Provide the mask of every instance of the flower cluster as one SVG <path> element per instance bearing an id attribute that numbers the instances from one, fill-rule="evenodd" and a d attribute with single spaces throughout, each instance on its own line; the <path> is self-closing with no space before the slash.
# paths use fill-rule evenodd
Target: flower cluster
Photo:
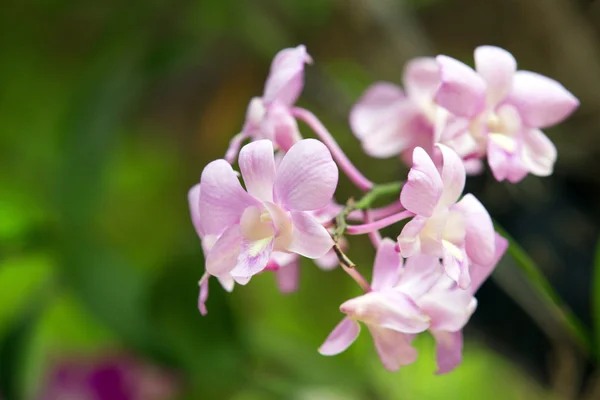
<path id="1" fill-rule="evenodd" d="M 305 64 L 313 63 L 304 46 L 282 50 L 274 59 L 262 96 L 251 99 L 242 131 L 232 139 L 223 159 L 211 162 L 204 168 L 199 182 L 188 193 L 191 216 L 205 253 L 206 271 L 200 281 L 199 311 L 206 315 L 209 277 L 214 276 L 228 292 L 237 284 L 245 285 L 258 273 L 275 272 L 281 292 L 291 292 L 298 288 L 299 256 L 313 259 L 324 270 L 340 265 L 365 293 L 341 304 L 340 311 L 346 315 L 318 350 L 325 355 L 336 355 L 349 347 L 359 334 L 361 321 L 367 326 L 384 367 L 393 371 L 416 360 L 417 354 L 411 343 L 416 334 L 428 331 L 436 338 L 438 373 L 448 373 L 460 363 L 462 355 L 462 330 L 476 307 L 475 292 L 490 275 L 508 247 L 508 242 L 496 233 L 489 213 L 473 194 L 463 194 L 467 174 L 481 172 L 485 157 L 496 180 L 519 181 L 529 173 L 544 177 L 552 173 L 557 151 L 540 129 L 563 121 L 578 105 L 578 100 L 556 81 L 531 72 L 516 70 L 516 62 L 509 52 L 489 45 L 475 49 L 476 71 L 458 61 L 445 56 L 412 60 L 405 69 L 406 93 L 391 83 L 377 83 L 367 90 L 350 112 L 350 126 L 368 155 L 381 158 L 397 155 L 411 167 L 406 180 L 376 185 L 357 170 L 315 114 L 294 105 L 303 88 Z M 376 250 L 371 284 L 364 278 L 348 255 L 344 235 L 368 234 Z M 334 199 L 340 169 L 365 194 L 360 200 L 340 205 Z M 370 206 L 381 194 L 397 194 L 397 201 L 376 210 Z M 304 121 L 320 140 L 302 138 L 296 120 Z M 382 238 L 379 232 L 382 228 L 399 225 L 397 238 Z M 236 161 L 240 172 L 233 171 Z"/>

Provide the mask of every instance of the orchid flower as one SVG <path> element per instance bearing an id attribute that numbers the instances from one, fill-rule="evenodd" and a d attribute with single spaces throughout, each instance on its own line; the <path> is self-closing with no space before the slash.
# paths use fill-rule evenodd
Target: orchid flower
<path id="1" fill-rule="evenodd" d="M 406 224 L 398 237 L 398 244 L 403 257 L 410 257 L 420 253 L 442 258 L 446 273 L 463 288 L 468 288 L 470 281 L 468 259 L 478 264 L 487 265 L 494 257 L 494 228 L 490 217 L 484 206 L 470 193 L 457 202 L 465 186 L 465 170 L 461 160 L 455 152 L 446 146 L 439 144 L 435 146 L 441 154 L 441 167 L 438 169 L 428 154 L 422 148 L 416 147 L 413 153 L 413 166 L 408 175 L 408 179 L 401 192 L 400 199 L 403 206 L 409 211 L 417 215 Z"/>
<path id="2" fill-rule="evenodd" d="M 459 61 L 443 55 L 436 57 L 440 69 L 441 85 L 435 96 L 436 103 L 446 109 L 456 117 L 450 129 L 442 130 L 438 139 L 446 142 L 453 140 L 474 143 L 473 156 L 482 158 L 487 152 L 487 159 L 494 176 L 498 181 L 507 180 L 513 183 L 520 181 L 529 173 L 539 176 L 551 176 L 557 156 L 556 148 L 541 129 L 555 125 L 569 116 L 579 105 L 578 100 L 559 83 L 552 79 L 533 72 L 518 70 L 516 60 L 508 51 L 492 46 L 480 46 L 475 51 L 476 71 Z"/>

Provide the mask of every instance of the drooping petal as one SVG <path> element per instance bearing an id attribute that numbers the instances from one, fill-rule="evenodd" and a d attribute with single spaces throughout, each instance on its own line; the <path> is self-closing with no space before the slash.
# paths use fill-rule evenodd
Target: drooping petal
<path id="1" fill-rule="evenodd" d="M 463 336 L 461 331 L 454 332 L 438 331 L 433 331 L 432 333 L 436 341 L 436 358 L 438 369 L 435 374 L 444 374 L 450 372 L 456 368 L 462 361 Z"/>
<path id="2" fill-rule="evenodd" d="M 226 230 L 219 238 L 206 256 L 206 269 L 208 273 L 217 277 L 227 275 L 235 268 L 240 251 L 242 239 L 242 237 L 239 225 L 233 225 Z"/>
<path id="3" fill-rule="evenodd" d="M 403 76 L 403 80 L 408 96 L 420 102 L 428 101 L 433 102 L 433 98 L 441 83 L 439 66 L 434 58 L 426 57 L 412 59 L 406 64 Z"/>
<path id="4" fill-rule="evenodd" d="M 238 161 L 242 176 L 248 193 L 260 201 L 267 201 L 272 202 L 273 198 L 273 185 L 275 177 L 275 166 L 272 143 L 268 140 L 258 140 L 245 145 L 240 151 Z"/>
<path id="5" fill-rule="evenodd" d="M 284 104 L 290 106 L 294 104 L 301 93 L 304 83 L 304 64 L 313 62 L 309 54 L 308 54 L 304 45 L 300 45 L 294 48 L 288 48 L 280 51 L 275 57 L 271 65 L 270 72 L 265 84 L 265 89 L 263 97 L 263 101 L 267 104 L 271 104 L 275 101 L 279 101 Z"/>
<path id="6" fill-rule="evenodd" d="M 200 312 L 203 316 L 207 315 L 206 301 L 207 301 L 209 294 L 209 278 L 205 278 L 200 281 L 199 290 L 198 304 L 198 308 Z"/>
<path id="7" fill-rule="evenodd" d="M 535 129 L 530 129 L 525 132 L 523 136 L 523 144 L 521 156 L 524 166 L 533 174 L 539 176 L 548 176 L 552 174 L 557 157 L 557 151 L 555 146 L 545 134 L 541 130 Z"/>
<path id="8" fill-rule="evenodd" d="M 514 76 L 513 86 L 508 101 L 517 107 L 524 122 L 528 127 L 535 128 L 544 128 L 557 124 L 569 116 L 579 105 L 578 99 L 574 96 L 558 82 L 552 79 L 536 73 L 528 71 L 518 71 Z"/>
<path id="9" fill-rule="evenodd" d="M 395 288 L 413 299 L 417 299 L 429 291 L 441 277 L 443 273 L 441 264 L 438 258 L 428 255 L 418 254 L 406 259 L 404 265 L 398 284 Z"/>
<path id="10" fill-rule="evenodd" d="M 360 332 L 360 327 L 359 323 L 349 318 L 344 318 L 333 330 L 319 349 L 319 353 L 326 356 L 330 356 L 338 354 L 346 350 L 357 338 Z"/>
<path id="11" fill-rule="evenodd" d="M 373 270 L 372 289 L 377 291 L 380 290 L 392 288 L 398 281 L 402 265 L 402 261 L 399 253 L 395 249 L 396 243 L 388 238 L 384 238 L 378 248 L 375 258 Z"/>
<path id="12" fill-rule="evenodd" d="M 275 272 L 276 275 L 277 285 L 281 293 L 285 294 L 294 292 L 298 289 L 299 277 L 299 260 L 297 259 L 291 263 L 281 268 Z"/>
<path id="13" fill-rule="evenodd" d="M 411 364 L 416 361 L 418 354 L 416 349 L 411 346 L 409 336 L 403 333 L 388 329 L 381 328 L 376 326 L 368 325 L 369 331 L 371 332 L 377 352 L 385 368 L 390 371 L 397 371 L 401 366 L 405 366 Z"/>
<path id="14" fill-rule="evenodd" d="M 318 258 L 323 256 L 332 248 L 334 243 L 328 231 L 312 216 L 306 212 L 291 212 L 293 227 L 292 240 L 285 250 L 293 252 L 312 259 Z"/>
<path id="15" fill-rule="evenodd" d="M 442 276 L 433 288 L 428 293 L 417 300 L 418 305 L 431 319 L 431 324 L 430 329 L 433 331 L 447 331 L 454 332 L 462 329 L 469 319 L 476 307 L 477 303 L 469 290 L 464 290 L 456 286 L 454 282 L 446 276 Z"/>
<path id="16" fill-rule="evenodd" d="M 266 238 L 254 241 L 246 239 L 243 239 L 240 247 L 240 251 L 235 268 L 231 272 L 231 276 L 238 284 L 245 285 L 252 276 L 264 270 L 268 263 L 272 252 L 274 239 L 271 236 Z"/>
<path id="17" fill-rule="evenodd" d="M 306 211 L 316 210 L 326 206 L 330 203 L 337 186 L 338 176 L 338 169 L 327 147 L 320 141 L 313 139 L 305 139 L 298 142 L 286 153 L 277 170 L 274 185 L 275 202 L 283 205 L 287 210 Z"/>
<path id="18" fill-rule="evenodd" d="M 449 206 L 457 201 L 465 186 L 466 174 L 462 160 L 455 151 L 444 145 L 438 143 L 437 148 L 441 151 L 443 162 L 442 171 L 441 175 L 443 183 L 443 194 L 441 200 L 442 204 Z"/>
<path id="19" fill-rule="evenodd" d="M 504 254 L 509 244 L 507 240 L 495 232 L 495 253 L 494 257 L 490 263 L 482 265 L 471 263 L 470 267 L 471 285 L 469 289 L 474 294 L 485 280 L 486 280 L 495 268 L 497 264 Z"/>
<path id="20" fill-rule="evenodd" d="M 457 60 L 446 56 L 440 55 L 435 58 L 440 68 L 442 83 L 434 98 L 437 104 L 445 108 L 455 115 L 463 117 L 473 117 L 482 111 L 485 107 L 486 93 L 486 84 L 482 77 L 475 72 L 472 68 Z"/>
<path id="21" fill-rule="evenodd" d="M 495 253 L 495 234 L 493 224 L 490 216 L 486 209 L 476 197 L 471 194 L 466 194 L 452 209 L 458 211 L 464 215 L 465 227 L 466 232 L 465 239 L 465 249 L 467 254 L 472 261 L 478 264 L 485 265 L 489 264 L 493 260 Z"/>
<path id="22" fill-rule="evenodd" d="M 367 324 L 394 330 L 405 333 L 417 333 L 426 330 L 429 326 L 429 319 L 411 298 L 400 292 L 392 289 L 382 291 L 373 291 L 347 301 L 340 306 L 340 310 L 352 318 L 362 321 Z"/>
<path id="23" fill-rule="evenodd" d="M 285 152 L 289 150 L 295 143 L 302 139 L 296 120 L 289 112 L 289 108 L 276 101 L 269 108 L 262 123 L 261 128 L 264 137 L 272 141 L 277 147 Z"/>
<path id="24" fill-rule="evenodd" d="M 422 148 L 416 147 L 413 153 L 413 165 L 408 175 L 408 180 L 404 185 L 401 192 L 400 199 L 403 206 L 408 210 L 420 216 L 430 217 L 432 214 L 443 192 L 443 183 L 439 173 L 429 155 Z"/>
<path id="25" fill-rule="evenodd" d="M 256 205 L 259 203 L 243 189 L 237 177 L 230 164 L 221 159 L 209 163 L 204 169 L 201 176 L 202 193 L 200 197 L 199 214 L 199 220 L 204 234 L 219 234 L 229 227 L 238 223 L 244 210 L 250 206 Z"/>
<path id="26" fill-rule="evenodd" d="M 511 53 L 501 48 L 494 46 L 481 46 L 476 48 L 474 55 L 476 70 L 483 78 L 487 85 L 487 103 L 489 107 L 494 107 L 507 96 L 512 86 L 513 77 L 516 71 L 517 63 Z"/>
<path id="27" fill-rule="evenodd" d="M 199 237 L 202 238 L 204 235 L 201 225 L 200 220 L 200 200 L 201 188 L 200 184 L 196 184 L 189 190 L 188 195 L 188 199 L 191 219 L 195 229 Z"/>

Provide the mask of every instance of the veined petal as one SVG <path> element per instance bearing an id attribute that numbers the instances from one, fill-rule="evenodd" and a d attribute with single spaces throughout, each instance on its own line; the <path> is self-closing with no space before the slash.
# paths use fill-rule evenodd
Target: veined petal
<path id="1" fill-rule="evenodd" d="M 471 263 L 470 267 L 471 285 L 469 289 L 474 294 L 478 290 L 481 285 L 489 276 L 495 268 L 497 264 L 504 254 L 509 245 L 508 241 L 497 233 L 495 233 L 495 252 L 494 257 L 490 263 L 484 265 L 480 265 L 475 263 Z"/>
<path id="2" fill-rule="evenodd" d="M 395 242 L 388 238 L 384 238 L 381 243 L 377 251 L 375 258 L 373 270 L 372 289 L 377 291 L 380 290 L 392 288 L 398 281 L 402 265 L 402 261 L 399 253 L 395 249 Z"/>
<path id="3" fill-rule="evenodd" d="M 274 238 L 272 237 L 269 237 L 253 241 L 246 239 L 242 240 L 240 251 L 235 268 L 231 272 L 231 276 L 238 284 L 245 285 L 251 277 L 265 269 L 270 258 L 273 246 Z"/>
<path id="4" fill-rule="evenodd" d="M 442 195 L 443 189 L 443 183 L 439 173 L 434 163 L 424 149 L 417 147 L 413 153 L 413 165 L 408 175 L 408 179 L 401 190 L 400 200 L 403 206 L 408 210 L 420 216 L 430 217 Z"/>
<path id="5" fill-rule="evenodd" d="M 259 203 L 243 189 L 235 173 L 227 161 L 220 159 L 209 163 L 204 169 L 201 176 L 202 193 L 200 197 L 199 214 L 199 220 L 204 234 L 219 234 L 229 227 L 238 223 L 244 210 L 249 206 L 258 205 Z"/>
<path id="6" fill-rule="evenodd" d="M 466 174 L 462 160 L 455 151 L 446 146 L 441 144 L 437 144 L 437 148 L 441 151 L 443 162 L 441 177 L 443 182 L 443 194 L 441 200 L 442 204 L 449 206 L 457 201 L 465 186 Z"/>
<path id="7" fill-rule="evenodd" d="M 411 298 L 398 291 L 389 289 L 384 291 L 373 291 L 347 301 L 340 306 L 340 310 L 348 315 L 350 318 L 362 321 L 366 324 L 394 330 L 405 333 L 417 333 L 426 330 L 429 326 L 429 319 Z"/>
<path id="8" fill-rule="evenodd" d="M 338 354 L 346 350 L 357 338 L 360 332 L 360 327 L 359 323 L 348 318 L 344 318 L 333 330 L 319 349 L 319 353 L 326 356 L 330 356 Z"/>
<path id="9" fill-rule="evenodd" d="M 524 166 L 533 174 L 539 176 L 548 176 L 552 174 L 557 157 L 557 151 L 555 146 L 545 134 L 541 130 L 535 129 L 530 129 L 525 132 L 523 136 L 523 145 L 521 155 Z"/>
<path id="10" fill-rule="evenodd" d="M 410 343 L 409 335 L 389 329 L 382 328 L 375 326 L 368 325 L 368 328 L 372 335 L 377 352 L 385 368 L 390 371 L 397 371 L 401 366 L 405 366 L 411 364 L 416 361 L 418 355 L 417 351 Z"/>
<path id="11" fill-rule="evenodd" d="M 517 63 L 511 53 L 501 48 L 493 46 L 481 46 L 476 48 L 474 55 L 475 59 L 476 70 L 483 78 L 487 85 L 487 103 L 489 107 L 494 107 L 506 97 L 511 89 L 512 85 L 513 77 L 516 71 Z"/>
<path id="12" fill-rule="evenodd" d="M 465 239 L 465 249 L 467 254 L 472 261 L 478 264 L 486 265 L 493 261 L 495 253 L 495 234 L 493 224 L 488 212 L 475 196 L 471 194 L 466 194 L 453 208 L 454 211 L 458 211 L 464 215 L 466 232 Z"/>
<path id="13" fill-rule="evenodd" d="M 404 293 L 411 298 L 416 300 L 429 291 L 443 275 L 442 266 L 438 258 L 428 255 L 418 254 L 405 259 L 404 267 L 397 285 L 395 289 Z"/>
<path id="14" fill-rule="evenodd" d="M 544 128 L 557 124 L 569 116 L 579 105 L 578 99 L 574 96 L 558 82 L 552 79 L 536 73 L 528 71 L 518 71 L 514 77 L 513 86 L 508 101 L 517 107 L 524 122 L 528 127 L 535 128 Z"/>
<path id="15" fill-rule="evenodd" d="M 285 293 L 285 294 L 294 292 L 298 289 L 299 277 L 299 261 L 296 257 L 296 259 L 286 266 L 281 268 L 275 272 L 276 275 L 277 285 L 281 293 Z"/>
<path id="16" fill-rule="evenodd" d="M 239 225 L 233 225 L 226 230 L 218 239 L 206 256 L 206 269 L 208 273 L 214 276 L 226 276 L 235 268 L 240 251 L 242 239 L 242 237 Z"/>
<path id="17" fill-rule="evenodd" d="M 482 77 L 475 72 L 472 68 L 457 60 L 443 55 L 438 55 L 435 59 L 440 67 L 442 83 L 435 96 L 436 103 L 445 108 L 455 115 L 463 117 L 474 117 L 485 108 L 486 84 Z"/>
<path id="18" fill-rule="evenodd" d="M 293 227 L 292 239 L 286 251 L 293 252 L 312 259 L 318 258 L 324 256 L 333 247 L 334 243 L 328 231 L 312 216 L 306 212 L 291 212 Z"/>
<path id="19" fill-rule="evenodd" d="M 435 374 L 444 374 L 450 372 L 456 368 L 462 361 L 463 336 L 461 331 L 454 332 L 438 331 L 431 331 L 436 341 L 436 358 L 438 369 Z"/>
<path id="20" fill-rule="evenodd" d="M 238 160 L 240 169 L 247 191 L 255 198 L 261 201 L 273 201 L 273 185 L 275 177 L 275 166 L 272 143 L 268 140 L 257 140 L 246 145 L 241 149 Z"/>
<path id="21" fill-rule="evenodd" d="M 304 211 L 316 210 L 326 206 L 330 203 L 337 186 L 338 176 L 338 169 L 331 156 L 330 152 L 323 143 L 314 139 L 304 139 L 295 144 L 285 155 L 276 173 L 274 189 L 276 203 L 282 204 L 287 210 Z"/>
<path id="22" fill-rule="evenodd" d="M 428 57 L 414 58 L 406 64 L 403 76 L 403 80 L 408 96 L 420 102 L 428 101 L 433 102 L 433 98 L 441 83 L 439 66 L 434 58 Z"/>
<path id="23" fill-rule="evenodd" d="M 313 62 L 304 45 L 300 45 L 294 48 L 288 48 L 280 51 L 275 57 L 271 65 L 270 72 L 265 84 L 265 89 L 263 97 L 263 101 L 267 104 L 271 104 L 275 101 L 279 101 L 284 104 L 290 106 L 294 104 L 301 93 L 304 83 L 304 64 Z"/>
<path id="24" fill-rule="evenodd" d="M 191 219 L 195 229 L 199 237 L 202 238 L 204 235 L 200 221 L 200 201 L 201 187 L 199 183 L 191 188 L 188 193 L 188 199 Z"/>

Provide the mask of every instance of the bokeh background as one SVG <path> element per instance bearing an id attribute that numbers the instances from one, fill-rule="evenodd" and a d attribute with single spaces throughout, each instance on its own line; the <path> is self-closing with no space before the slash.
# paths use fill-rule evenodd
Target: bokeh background
<path id="1" fill-rule="evenodd" d="M 260 94 L 272 57 L 282 48 L 305 44 L 316 62 L 306 71 L 306 87 L 300 102 L 323 120 L 352 159 L 377 183 L 400 179 L 407 171 L 395 160 L 369 160 L 348 128 L 347 112 L 366 87 L 377 79 L 400 83 L 403 63 L 413 57 L 443 53 L 472 64 L 472 50 L 479 44 L 495 44 L 512 51 L 523 69 L 534 70 L 559 80 L 581 100 L 581 107 L 567 122 L 546 131 L 560 150 L 555 176 L 544 179 L 529 177 L 517 185 L 494 182 L 489 174 L 470 179 L 467 189 L 483 200 L 496 220 L 519 242 L 593 338 L 600 309 L 594 308 L 594 258 L 600 219 L 600 2 L 581 0 L 199 0 L 3 0 L 0 16 L 0 396 L 5 400 L 233 399 L 347 400 L 424 399 L 600 399 L 595 344 L 589 352 L 578 345 L 536 283 L 522 268 L 529 260 L 508 255 L 479 293 L 479 307 L 467 329 L 463 364 L 449 376 L 435 376 L 433 341 L 426 336 L 418 338 L 419 361 L 395 374 L 383 370 L 366 333 L 347 353 L 334 357 L 321 357 L 316 350 L 340 318 L 339 303 L 360 292 L 341 270 L 322 272 L 308 262 L 303 266 L 300 290 L 292 295 L 279 295 L 272 274 L 263 274 L 228 295 L 213 281 L 206 318 L 197 313 L 197 283 L 203 272 L 203 253 L 189 218 L 186 191 L 197 182 L 204 164 L 223 155 L 229 140 L 241 127 L 249 98 Z M 373 253 L 366 239 L 352 239 L 350 255 L 368 271 Z M 357 194 L 345 179 L 341 181 L 338 201 Z"/>

